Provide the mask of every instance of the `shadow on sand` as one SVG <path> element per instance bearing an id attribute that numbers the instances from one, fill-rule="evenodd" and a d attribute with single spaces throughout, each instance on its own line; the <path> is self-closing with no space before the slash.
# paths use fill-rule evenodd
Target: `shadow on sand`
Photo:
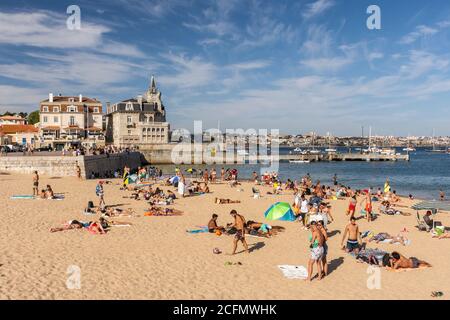
<path id="1" fill-rule="evenodd" d="M 344 260 L 343 256 L 338 258 L 334 259 L 330 261 L 329 260 L 328 270 L 328 274 L 330 274 L 336 270 L 343 264 Z"/>

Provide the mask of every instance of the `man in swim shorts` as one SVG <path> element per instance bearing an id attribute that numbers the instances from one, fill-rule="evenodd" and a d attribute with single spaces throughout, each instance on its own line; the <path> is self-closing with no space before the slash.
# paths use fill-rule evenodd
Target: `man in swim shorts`
<path id="1" fill-rule="evenodd" d="M 38 190 L 39 184 L 39 176 L 37 171 L 34 171 L 33 178 L 33 197 L 34 195 L 38 196 L 39 194 L 39 188 Z"/>
<path id="2" fill-rule="evenodd" d="M 348 253 L 353 252 L 357 254 L 359 251 L 361 242 L 361 237 L 359 232 L 359 228 L 354 217 L 353 216 L 350 220 L 350 224 L 347 225 L 345 229 L 343 237 L 341 243 L 341 247 Z M 345 247 L 344 247 L 343 243 L 347 238 L 347 243 Z"/>
<path id="3" fill-rule="evenodd" d="M 414 257 L 409 258 L 409 259 L 405 257 L 397 252 L 392 252 L 391 268 L 396 269 L 415 269 L 421 267 L 430 267 L 432 266 L 428 263 L 420 260 Z"/>
<path id="4" fill-rule="evenodd" d="M 238 242 L 241 241 L 244 247 L 246 252 L 249 253 L 248 246 L 245 239 L 245 226 L 246 222 L 244 217 L 241 215 L 237 214 L 237 210 L 233 210 L 229 213 L 234 219 L 234 224 L 230 227 L 235 227 L 237 231 L 236 232 L 233 242 L 233 250 L 232 255 L 234 255 L 236 251 Z"/>

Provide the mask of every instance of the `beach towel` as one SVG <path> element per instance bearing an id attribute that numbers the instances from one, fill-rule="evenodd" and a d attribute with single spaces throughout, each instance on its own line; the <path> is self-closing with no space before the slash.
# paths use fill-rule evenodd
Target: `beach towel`
<path id="1" fill-rule="evenodd" d="M 303 266 L 285 265 L 278 265 L 278 267 L 282 272 L 285 277 L 289 279 L 305 279 L 308 277 L 308 273 L 307 269 Z"/>
<path id="2" fill-rule="evenodd" d="M 9 198 L 11 199 L 33 199 L 36 197 L 32 195 L 14 195 Z"/>
<path id="3" fill-rule="evenodd" d="M 208 233 L 209 231 L 208 227 L 203 227 L 199 229 L 196 229 L 186 230 L 187 233 L 193 234 L 204 233 Z"/>

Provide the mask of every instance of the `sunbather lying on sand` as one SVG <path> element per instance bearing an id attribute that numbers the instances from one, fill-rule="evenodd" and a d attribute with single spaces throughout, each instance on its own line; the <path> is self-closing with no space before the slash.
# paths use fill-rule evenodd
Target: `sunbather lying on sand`
<path id="1" fill-rule="evenodd" d="M 56 228 L 52 228 L 51 227 L 50 232 L 54 232 L 65 231 L 75 229 L 80 229 L 85 228 L 94 234 L 104 234 L 105 232 L 100 223 L 95 221 L 86 222 L 74 220 L 70 220 L 69 222 L 63 225 L 63 227 Z"/>
<path id="2" fill-rule="evenodd" d="M 100 208 L 97 208 L 97 213 L 101 212 L 103 216 L 110 217 L 131 217 L 135 215 L 135 211 L 130 208 L 124 210 L 119 208 L 107 208 L 104 210 L 100 210 Z"/>
<path id="3" fill-rule="evenodd" d="M 403 234 L 398 234 L 397 236 L 393 236 L 387 233 L 380 233 L 378 234 L 367 238 L 367 242 L 371 242 L 373 241 L 377 243 L 382 242 L 391 243 L 389 244 L 399 243 L 405 246 L 408 242 L 408 238 Z"/>
<path id="4" fill-rule="evenodd" d="M 409 258 L 409 259 L 405 257 L 397 252 L 392 252 L 391 257 L 390 266 L 387 268 L 391 270 L 406 269 L 413 269 L 431 267 L 431 264 L 413 257 Z"/>
<path id="5" fill-rule="evenodd" d="M 217 199 L 216 197 L 214 202 L 217 204 L 227 204 L 240 203 L 240 201 L 238 200 L 234 200 L 218 198 Z"/>
<path id="6" fill-rule="evenodd" d="M 163 216 L 180 215 L 184 212 L 181 211 L 176 209 L 166 208 L 162 208 L 154 206 L 153 206 L 143 214 L 145 215 L 143 216 Z"/>
<path id="7" fill-rule="evenodd" d="M 267 224 L 253 221 L 252 222 L 251 220 L 246 223 L 246 227 L 248 232 L 250 235 L 254 234 L 260 236 L 270 237 L 274 235 L 278 234 L 278 232 L 284 231 L 284 227 L 275 226 L 273 227 Z"/>
<path id="8" fill-rule="evenodd" d="M 101 216 L 99 220 L 101 227 L 105 230 L 110 229 L 112 225 L 113 226 L 131 226 L 132 224 L 133 223 L 126 222 L 110 221 L 109 221 L 102 217 Z"/>

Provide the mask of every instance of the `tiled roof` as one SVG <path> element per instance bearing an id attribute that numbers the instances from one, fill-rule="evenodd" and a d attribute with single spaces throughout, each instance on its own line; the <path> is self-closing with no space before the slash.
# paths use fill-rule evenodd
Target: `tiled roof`
<path id="1" fill-rule="evenodd" d="M 0 128 L 0 132 L 2 132 L 6 134 L 17 133 L 21 133 L 26 132 L 33 133 L 33 132 L 37 133 L 39 129 L 32 125 L 2 125 Z"/>
<path id="2" fill-rule="evenodd" d="M 74 99 L 74 102 L 79 102 L 79 97 L 77 96 L 54 96 L 53 98 L 53 102 L 69 102 L 69 99 Z M 93 98 L 86 97 L 82 97 L 82 102 L 88 102 L 95 103 L 99 103 L 99 101 Z M 48 103 L 49 101 L 49 99 L 45 99 L 47 100 L 44 100 L 40 103 Z"/>

